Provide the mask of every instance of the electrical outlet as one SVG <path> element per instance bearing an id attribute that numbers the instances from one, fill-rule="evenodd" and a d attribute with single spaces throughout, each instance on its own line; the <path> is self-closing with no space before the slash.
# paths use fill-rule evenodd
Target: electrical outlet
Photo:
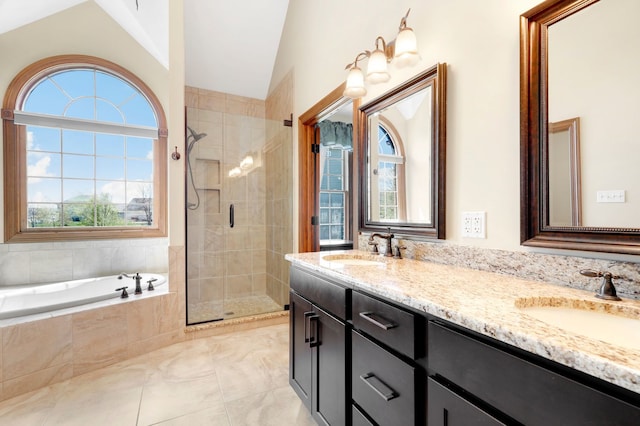
<path id="1" fill-rule="evenodd" d="M 479 212 L 462 212 L 462 237 L 479 238 L 486 238 L 486 212 L 481 211 Z"/>

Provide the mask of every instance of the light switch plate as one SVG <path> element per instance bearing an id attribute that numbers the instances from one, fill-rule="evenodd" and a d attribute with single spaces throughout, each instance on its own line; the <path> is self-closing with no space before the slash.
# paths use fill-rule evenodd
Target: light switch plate
<path id="1" fill-rule="evenodd" d="M 626 199 L 625 194 L 625 190 L 603 190 L 601 191 L 597 191 L 597 203 L 625 203 Z"/>
<path id="2" fill-rule="evenodd" d="M 472 238 L 486 238 L 486 212 L 482 211 L 476 212 L 462 212 L 462 236 Z"/>

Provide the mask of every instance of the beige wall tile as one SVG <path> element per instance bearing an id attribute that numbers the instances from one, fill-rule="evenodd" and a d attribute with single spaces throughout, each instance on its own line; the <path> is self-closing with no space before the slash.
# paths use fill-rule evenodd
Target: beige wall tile
<path id="1" fill-rule="evenodd" d="M 138 302 L 134 303 L 127 303 L 90 311 L 73 314 L 73 355 L 74 374 L 81 374 L 126 359 L 128 335 L 127 326 L 127 311 Z"/>
<path id="2" fill-rule="evenodd" d="M 3 352 L 4 352 L 2 343 L 3 341 L 3 328 L 0 328 L 0 395 L 1 395 L 3 376 Z M 0 398 L 1 401 L 3 399 L 1 398 Z"/>
<path id="3" fill-rule="evenodd" d="M 251 275 L 237 275 L 235 276 L 230 276 L 226 277 L 225 284 L 225 298 L 235 298 L 240 297 L 247 296 L 251 295 Z"/>
<path id="4" fill-rule="evenodd" d="M 221 93 L 200 89 L 198 89 L 198 108 L 204 110 L 223 112 L 225 111 L 225 95 Z"/>
<path id="5" fill-rule="evenodd" d="M 48 368 L 57 367 L 71 362 L 72 356 L 72 339 L 71 316 L 62 316 L 46 320 L 32 322 L 6 327 L 2 334 L 3 368 L 3 381 L 7 381 Z"/>
<path id="6" fill-rule="evenodd" d="M 73 367 L 71 363 L 65 363 L 36 371 L 32 373 L 13 379 L 4 381 L 2 395 L 3 399 L 7 399 L 56 383 L 69 379 L 73 376 Z"/>

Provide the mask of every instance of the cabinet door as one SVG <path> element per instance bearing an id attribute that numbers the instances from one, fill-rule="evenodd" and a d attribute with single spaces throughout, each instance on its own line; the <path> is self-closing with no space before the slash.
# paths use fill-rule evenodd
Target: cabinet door
<path id="1" fill-rule="evenodd" d="M 301 399 L 306 407 L 311 411 L 312 369 L 312 349 L 308 343 L 309 335 L 310 316 L 313 312 L 311 303 L 292 292 L 290 294 L 290 350 L 289 383 Z"/>
<path id="2" fill-rule="evenodd" d="M 428 380 L 428 420 L 427 424 L 430 426 L 496 426 L 505 424 L 488 414 L 437 382 L 430 378 Z"/>
<path id="3" fill-rule="evenodd" d="M 312 411 L 314 417 L 319 424 L 325 424 L 334 426 L 345 425 L 347 421 L 347 406 L 346 391 L 348 380 L 346 373 L 346 339 L 347 335 L 345 324 L 318 308 L 314 306 L 314 310 L 317 316 L 310 319 L 310 331 L 312 335 L 313 357 L 313 381 L 314 385 Z"/>

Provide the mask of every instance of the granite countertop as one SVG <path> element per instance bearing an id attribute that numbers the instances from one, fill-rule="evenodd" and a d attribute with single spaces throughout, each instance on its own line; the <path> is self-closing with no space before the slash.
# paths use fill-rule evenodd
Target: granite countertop
<path id="1" fill-rule="evenodd" d="M 291 254 L 285 256 L 293 264 L 321 272 L 331 277 L 339 279 L 357 289 L 377 295 L 435 316 L 604 380 L 640 394 L 640 351 L 624 344 L 615 345 L 570 332 L 537 319 L 524 313 L 523 307 L 540 305 L 571 306 L 603 311 L 616 310 L 629 317 L 640 319 L 640 301 L 625 299 L 619 302 L 607 302 L 594 297 L 594 293 L 505 275 L 415 260 L 387 258 L 356 250 Z M 380 265 L 350 265 L 324 260 L 327 255 L 345 255 L 379 261 Z"/>

